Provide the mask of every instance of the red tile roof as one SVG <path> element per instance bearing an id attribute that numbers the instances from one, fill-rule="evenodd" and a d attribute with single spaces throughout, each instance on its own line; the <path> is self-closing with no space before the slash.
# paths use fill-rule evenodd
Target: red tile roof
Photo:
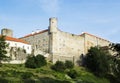
<path id="1" fill-rule="evenodd" d="M 32 36 L 43 33 L 48 31 L 48 29 L 44 30 L 41 31 L 37 32 L 36 32 L 33 34 L 29 34 L 23 37 L 22 38 L 24 38 Z M 20 38 L 20 39 L 21 39 L 21 38 Z"/>
<path id="2" fill-rule="evenodd" d="M 105 41 L 109 42 L 111 42 L 107 40 L 100 37 L 98 37 L 89 33 L 85 32 L 80 35 L 81 37 L 84 33 L 85 34 L 98 38 Z"/>
<path id="3" fill-rule="evenodd" d="M 11 37 L 6 36 L 5 39 L 5 40 L 17 42 L 28 44 L 28 42 L 24 41 L 24 40 Z M 0 36 L 1 38 L 1 34 Z"/>

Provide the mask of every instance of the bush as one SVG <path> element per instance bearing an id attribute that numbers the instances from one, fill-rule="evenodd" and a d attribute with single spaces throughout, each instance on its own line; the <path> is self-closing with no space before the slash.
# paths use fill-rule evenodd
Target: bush
<path id="1" fill-rule="evenodd" d="M 35 57 L 36 56 L 29 56 L 26 61 L 25 63 L 25 67 L 30 68 L 38 68 L 43 66 L 47 64 L 47 63 L 44 56 L 43 56 L 39 54 Z"/>
<path id="2" fill-rule="evenodd" d="M 30 68 L 36 68 L 35 57 L 36 56 L 29 56 L 26 61 L 25 63 L 25 67 Z"/>
<path id="3" fill-rule="evenodd" d="M 69 60 L 65 61 L 65 67 L 69 69 L 73 68 L 74 66 L 73 62 L 71 61 L 67 61 Z"/>
<path id="4" fill-rule="evenodd" d="M 52 67 L 53 70 L 57 71 L 62 72 L 66 69 L 65 64 L 61 61 L 57 61 Z"/>
<path id="5" fill-rule="evenodd" d="M 22 79 L 27 79 L 32 77 L 34 75 L 32 73 L 28 72 L 24 72 L 21 76 Z"/>
<path id="6" fill-rule="evenodd" d="M 0 83 L 9 83 L 7 79 L 0 77 Z"/>
<path id="7" fill-rule="evenodd" d="M 69 76 L 74 79 L 75 78 L 79 75 L 78 74 L 76 70 L 71 70 L 67 73 L 68 75 Z"/>
<path id="8" fill-rule="evenodd" d="M 36 61 L 35 61 L 37 65 L 36 64 L 37 68 L 40 67 L 45 66 L 47 63 L 44 56 L 43 56 L 39 54 L 36 56 Z"/>

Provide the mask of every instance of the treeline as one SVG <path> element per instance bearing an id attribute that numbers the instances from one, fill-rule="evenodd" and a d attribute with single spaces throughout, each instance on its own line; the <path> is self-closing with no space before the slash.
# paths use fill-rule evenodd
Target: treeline
<path id="1" fill-rule="evenodd" d="M 110 43 L 109 47 L 91 47 L 91 48 L 88 52 L 84 58 L 84 62 L 83 66 L 86 68 L 95 75 L 99 77 L 103 77 L 109 79 L 111 83 L 120 83 L 120 45 L 119 43 L 113 44 L 115 43 L 111 44 Z"/>

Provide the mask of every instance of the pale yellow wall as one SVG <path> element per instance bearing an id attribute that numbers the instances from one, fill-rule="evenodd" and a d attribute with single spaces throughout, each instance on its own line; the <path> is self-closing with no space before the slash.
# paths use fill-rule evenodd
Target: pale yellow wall
<path id="1" fill-rule="evenodd" d="M 58 49 L 58 53 L 63 56 L 80 56 L 80 54 L 84 53 L 84 38 L 77 35 L 64 32 L 60 31 L 57 32 L 58 36 L 57 34 L 58 42 L 58 47 L 57 45 Z"/>
<path id="2" fill-rule="evenodd" d="M 102 47 L 105 46 L 109 46 L 110 42 L 104 39 L 97 37 L 96 36 L 84 33 L 83 36 L 85 39 L 85 53 L 87 53 L 87 52 L 90 48 L 91 47 L 98 46 Z"/>

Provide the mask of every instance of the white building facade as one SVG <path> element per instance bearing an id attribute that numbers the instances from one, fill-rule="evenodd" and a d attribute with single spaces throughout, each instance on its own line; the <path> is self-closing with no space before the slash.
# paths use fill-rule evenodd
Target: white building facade
<path id="1" fill-rule="evenodd" d="M 2 35 L 6 36 L 5 37 L 5 40 L 8 45 L 7 50 L 6 48 L 7 53 L 6 56 L 10 57 L 10 61 L 9 62 L 5 62 L 3 63 L 8 63 L 17 64 L 24 63 L 26 59 L 27 56 L 31 54 L 32 51 L 31 46 L 31 45 L 24 40 L 12 37 L 12 36 L 13 35 L 9 34 L 10 33 L 8 32 L 13 30 L 6 29 L 2 29 L 1 34 Z M 9 32 L 11 33 L 13 32 Z"/>

